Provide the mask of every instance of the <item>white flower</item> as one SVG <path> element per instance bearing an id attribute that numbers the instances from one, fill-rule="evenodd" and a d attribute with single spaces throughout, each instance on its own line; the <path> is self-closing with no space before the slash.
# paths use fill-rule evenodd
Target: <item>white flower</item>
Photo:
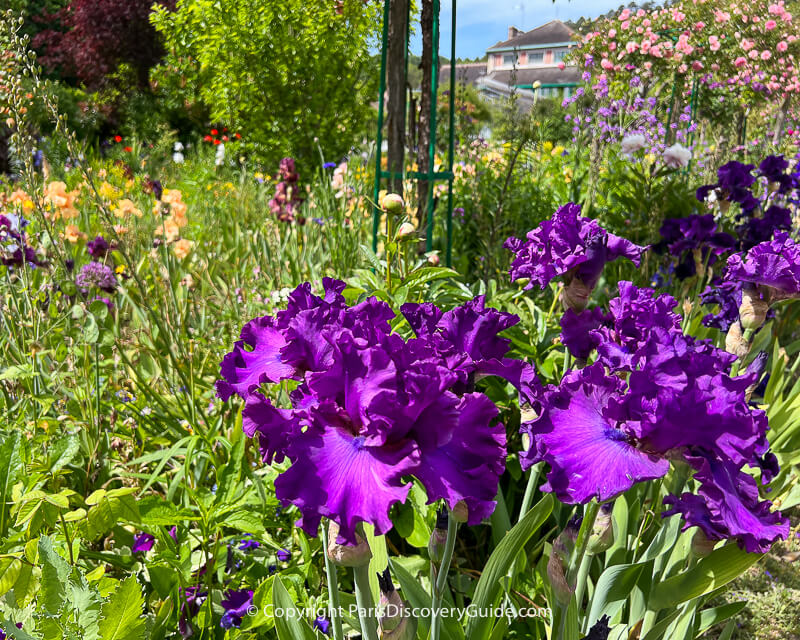
<path id="1" fill-rule="evenodd" d="M 221 143 L 221 144 L 217 145 L 216 153 L 215 158 L 215 166 L 222 166 L 224 162 L 225 158 L 225 145 Z"/>
<path id="2" fill-rule="evenodd" d="M 172 155 L 173 162 L 176 164 L 183 164 L 184 162 L 184 155 L 179 151 L 175 151 Z"/>
<path id="3" fill-rule="evenodd" d="M 173 150 L 176 152 L 182 152 L 184 149 L 184 145 L 179 141 L 178 141 L 174 143 Z"/>
<path id="4" fill-rule="evenodd" d="M 642 149 L 646 146 L 646 140 L 644 135 L 639 134 L 625 136 L 621 143 L 621 149 L 624 154 L 630 155 Z"/>
<path id="5" fill-rule="evenodd" d="M 687 167 L 692 157 L 691 151 L 687 148 L 678 143 L 676 143 L 664 150 L 663 157 L 664 163 L 670 168 L 676 169 Z"/>

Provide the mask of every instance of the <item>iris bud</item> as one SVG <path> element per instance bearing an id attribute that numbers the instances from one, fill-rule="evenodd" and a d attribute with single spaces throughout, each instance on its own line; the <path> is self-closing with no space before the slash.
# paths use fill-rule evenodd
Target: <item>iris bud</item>
<path id="1" fill-rule="evenodd" d="M 574 545 L 574 537 L 570 538 L 571 534 L 566 530 L 556 538 L 553 544 L 550 556 L 548 560 L 547 571 L 548 579 L 558 602 L 563 605 L 567 605 L 572 597 L 573 590 L 569 585 L 566 578 L 566 568 L 571 550 Z"/>
<path id="2" fill-rule="evenodd" d="M 356 533 L 357 544 L 353 545 L 338 544 L 336 541 L 339 534 L 339 525 L 333 521 L 330 521 L 328 533 L 328 546 L 327 553 L 330 560 L 335 564 L 346 567 L 354 567 L 363 566 L 369 563 L 372 555 L 368 542 L 360 535 Z"/>
<path id="3" fill-rule="evenodd" d="M 379 621 L 383 639 L 406 640 L 412 640 L 416 637 L 417 621 L 415 617 L 409 614 L 407 603 L 402 600 L 392 583 L 388 567 L 383 573 L 377 575 L 381 593 L 380 600 L 382 614 Z"/>
<path id="4" fill-rule="evenodd" d="M 592 290 L 587 286 L 577 277 L 573 277 L 566 285 L 562 291 L 561 296 L 561 300 L 562 304 L 565 309 L 572 309 L 575 313 L 579 313 L 585 309 L 588 303 Z"/>
<path id="5" fill-rule="evenodd" d="M 453 508 L 451 512 L 451 516 L 456 522 L 461 523 L 466 523 L 468 519 L 469 512 L 467 504 L 462 500 L 457 503 Z"/>
<path id="6" fill-rule="evenodd" d="M 382 198 L 380 205 L 388 214 L 402 214 L 405 208 L 405 204 L 401 196 L 393 193 L 389 193 Z"/>
<path id="7" fill-rule="evenodd" d="M 447 537 L 448 519 L 448 514 L 446 509 L 440 509 L 437 515 L 436 525 L 429 540 L 428 547 L 428 551 L 431 561 L 438 566 L 441 562 L 445 547 Z"/>
<path id="8" fill-rule="evenodd" d="M 725 350 L 735 355 L 741 359 L 745 357 L 748 354 L 750 347 L 749 343 L 744 338 L 741 326 L 739 322 L 734 322 L 729 329 L 725 339 Z"/>
<path id="9" fill-rule="evenodd" d="M 742 290 L 742 301 L 739 310 L 740 322 L 743 328 L 754 330 L 762 326 L 765 320 L 769 307 L 769 303 L 761 298 L 757 290 L 749 287 Z"/>
<path id="10" fill-rule="evenodd" d="M 601 553 L 611 547 L 614 539 L 611 513 L 613 507 L 613 503 L 606 503 L 601 506 L 594 523 L 593 530 L 588 540 L 587 553 L 594 554 Z"/>

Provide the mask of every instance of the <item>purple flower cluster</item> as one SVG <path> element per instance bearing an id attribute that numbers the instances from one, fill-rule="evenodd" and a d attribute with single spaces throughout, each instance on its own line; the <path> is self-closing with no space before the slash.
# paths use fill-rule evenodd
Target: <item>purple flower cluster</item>
<path id="1" fill-rule="evenodd" d="M 38 266 L 42 264 L 36 255 L 34 249 L 27 244 L 23 230 L 27 221 L 18 216 L 0 214 L 0 264 L 7 266 L 16 267 L 26 264 L 33 266 Z"/>
<path id="2" fill-rule="evenodd" d="M 102 236 L 98 235 L 92 240 L 87 243 L 87 251 L 89 255 L 96 259 L 101 260 L 106 257 L 111 248 L 109 244 Z"/>
<path id="3" fill-rule="evenodd" d="M 86 295 L 92 288 L 96 288 L 111 293 L 115 291 L 117 284 L 116 278 L 114 272 L 110 266 L 96 261 L 92 261 L 82 267 L 76 278 L 75 282 L 78 288 Z"/>
<path id="4" fill-rule="evenodd" d="M 296 220 L 300 224 L 304 224 L 305 220 L 302 216 L 296 216 L 297 210 L 303 201 L 303 196 L 299 187 L 299 176 L 296 170 L 295 162 L 293 158 L 288 157 L 281 160 L 279 166 L 278 180 L 273 198 L 269 202 L 270 211 L 282 222 L 292 222 Z"/>
<path id="5" fill-rule="evenodd" d="M 672 508 L 664 514 L 682 513 L 687 527 L 699 525 L 711 540 L 734 538 L 748 551 L 765 551 L 775 539 L 788 535 L 788 520 L 770 510 L 770 502 L 759 502 L 756 481 L 742 469 L 746 465 L 762 467 L 762 479 L 770 480 L 775 464 L 768 451 L 766 414 L 749 406 L 746 390 L 757 381 L 758 370 L 734 378 L 727 373 L 736 357 L 682 332 L 674 298 L 621 282 L 619 296 L 610 302 L 608 313 L 586 310 L 565 322 L 569 336 L 564 340 L 585 357 L 593 346 L 597 351 L 597 361 L 585 368 L 568 372 L 559 385 L 546 387 L 541 396 L 538 418 L 522 427 L 531 439 L 531 449 L 520 457 L 524 468 L 543 460 L 551 466 L 543 491 L 551 491 L 565 503 L 584 503 L 594 498 L 607 501 L 639 482 L 665 476 L 672 460 L 691 465 L 701 486 L 698 495 L 688 493 L 665 500 Z M 574 328 L 581 326 L 588 335 L 587 342 L 576 346 Z"/>
<path id="6" fill-rule="evenodd" d="M 680 279 L 691 277 L 697 272 L 698 262 L 709 266 L 714 264 L 720 255 L 732 249 L 737 241 L 729 234 L 718 231 L 713 215 L 692 215 L 682 218 L 674 218 L 666 219 L 660 228 L 661 242 L 653 247 L 656 252 L 667 252 L 679 259 L 674 271 L 675 276 Z"/>
<path id="7" fill-rule="evenodd" d="M 565 276 L 567 283 L 576 280 L 586 287 L 588 294 L 594 288 L 601 275 L 604 265 L 621 257 L 626 257 L 638 267 L 644 248 L 606 231 L 597 221 L 580 215 L 581 209 L 578 204 L 568 203 L 558 209 L 552 218 L 541 223 L 539 227 L 528 232 L 526 241 L 511 237 L 506 240 L 504 246 L 515 254 L 510 271 L 512 281 L 524 278 L 530 279 L 525 288 L 530 289 L 536 284 L 543 289 L 556 277 Z"/>
<path id="8" fill-rule="evenodd" d="M 461 502 L 467 505 L 470 523 L 477 523 L 493 512 L 497 484 L 505 463 L 505 429 L 496 423 L 497 409 L 486 395 L 474 391 L 475 380 L 482 375 L 501 375 L 516 384 L 525 398 L 532 397 L 538 384 L 531 366 L 505 357 L 510 343 L 496 334 L 519 321 L 517 317 L 485 307 L 481 297 L 445 313 L 430 304 L 405 304 L 401 310 L 417 336 L 407 341 L 390 330 L 390 322 L 395 316 L 387 304 L 372 297 L 350 307 L 342 295 L 344 282 L 324 279 L 325 297 L 314 296 L 308 282 L 292 291 L 285 311 L 253 320 L 242 329 L 241 340 L 223 360 L 217 390 L 223 400 L 236 393 L 244 399 L 243 427 L 248 436 L 258 435 L 263 461 L 288 459 L 292 465 L 275 480 L 276 494 L 285 506 L 293 502 L 303 515 L 299 524 L 314 536 L 323 516 L 338 523 L 341 543 L 355 543 L 359 523 L 370 522 L 381 535 L 392 528 L 388 513 L 393 504 L 405 501 L 411 486 L 403 477 L 415 476 L 426 489 L 429 501 L 444 500 L 451 509 Z M 299 384 L 291 393 L 291 409 L 278 408 L 260 392 L 261 384 L 293 379 Z"/>

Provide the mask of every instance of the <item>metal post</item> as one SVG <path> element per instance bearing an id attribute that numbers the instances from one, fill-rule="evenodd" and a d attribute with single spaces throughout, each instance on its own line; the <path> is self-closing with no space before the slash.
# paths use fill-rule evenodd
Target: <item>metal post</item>
<path id="1" fill-rule="evenodd" d="M 380 191 L 380 183 L 383 135 L 384 103 L 387 50 L 388 30 L 390 0 L 385 0 L 382 33 L 381 66 L 380 72 L 378 121 L 377 125 L 375 178 L 373 194 L 373 237 L 372 248 L 375 253 L 377 249 L 378 230 L 380 224 L 381 210 L 378 200 Z"/>
<path id="2" fill-rule="evenodd" d="M 451 32 L 450 97 L 448 155 L 448 170 L 451 174 L 448 180 L 448 189 L 446 231 L 446 259 L 445 263 L 447 267 L 452 267 L 452 235 L 453 201 L 453 180 L 454 150 L 455 105 L 456 51 L 456 0 L 452 0 Z"/>

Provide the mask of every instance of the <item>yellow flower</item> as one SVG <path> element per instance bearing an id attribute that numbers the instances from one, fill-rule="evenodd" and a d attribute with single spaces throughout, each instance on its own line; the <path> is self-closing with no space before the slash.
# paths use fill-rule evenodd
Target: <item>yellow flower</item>
<path id="1" fill-rule="evenodd" d="M 115 201 L 122 195 L 121 191 L 105 180 L 100 186 L 98 190 L 99 195 L 105 200 L 110 201 Z"/>
<path id="2" fill-rule="evenodd" d="M 124 264 L 120 264 L 115 268 L 115 272 L 120 275 L 124 274 L 126 270 L 126 266 Z"/>
<path id="3" fill-rule="evenodd" d="M 544 152 L 548 152 L 552 151 L 553 147 L 553 143 L 551 141 L 547 141 L 543 143 L 542 147 Z"/>
<path id="4" fill-rule="evenodd" d="M 181 239 L 174 243 L 173 252 L 175 256 L 179 259 L 183 259 L 187 257 L 191 251 L 193 247 L 194 243 L 186 239 Z"/>
<path id="5" fill-rule="evenodd" d="M 565 147 L 561 145 L 558 145 L 553 148 L 551 155 L 555 156 L 559 156 L 562 155 L 565 150 Z"/>

